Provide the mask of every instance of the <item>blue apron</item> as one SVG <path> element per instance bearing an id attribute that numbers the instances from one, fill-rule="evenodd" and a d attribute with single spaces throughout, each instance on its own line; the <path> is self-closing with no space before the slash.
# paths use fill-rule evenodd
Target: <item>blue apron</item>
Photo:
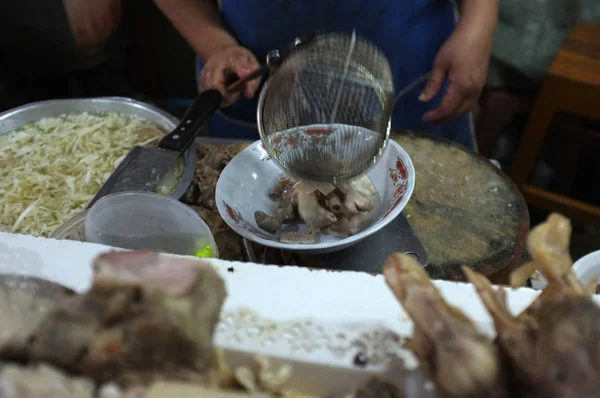
<path id="1" fill-rule="evenodd" d="M 351 31 L 356 28 L 357 34 L 371 41 L 384 52 L 390 62 L 396 92 L 431 69 L 437 52 L 452 32 L 456 23 L 455 4 L 449 0 L 222 0 L 220 5 L 222 18 L 241 45 L 254 53 L 259 61 L 263 63 L 268 51 L 279 48 L 293 41 L 296 37 L 309 34 L 317 30 L 326 31 Z M 425 82 L 397 101 L 392 116 L 392 127 L 396 129 L 408 129 L 427 132 L 447 138 L 473 149 L 475 145 L 470 113 L 454 121 L 443 125 L 434 125 L 421 121 L 422 115 L 439 104 L 445 89 L 430 103 L 423 103 L 416 99 L 424 87 Z M 258 92 L 254 99 L 248 100 L 242 97 L 231 106 L 220 110 L 209 122 L 209 133 L 218 137 L 257 139 L 256 116 Z M 198 76 L 203 64 L 198 60 Z"/>

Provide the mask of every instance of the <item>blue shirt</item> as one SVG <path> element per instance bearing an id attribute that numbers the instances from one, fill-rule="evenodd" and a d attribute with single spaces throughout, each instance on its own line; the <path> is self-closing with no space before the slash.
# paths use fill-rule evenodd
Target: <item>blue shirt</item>
<path id="1" fill-rule="evenodd" d="M 310 34 L 316 30 L 350 32 L 355 29 L 357 34 L 372 42 L 384 52 L 390 62 L 396 92 L 431 69 L 437 52 L 453 31 L 456 24 L 456 8 L 451 0 L 221 0 L 222 18 L 241 45 L 253 52 L 261 63 L 269 50 L 280 48 L 293 41 L 296 37 Z M 420 131 L 442 136 L 473 149 L 474 143 L 470 113 L 454 121 L 440 126 L 422 122 L 422 115 L 439 104 L 445 90 L 429 103 L 422 103 L 417 98 L 423 88 L 425 82 L 396 102 L 392 116 L 392 128 Z M 209 121 L 210 134 L 214 136 L 257 139 L 258 135 L 255 123 L 258 93 L 253 100 L 241 98 L 231 106 L 223 109 Z M 198 60 L 198 72 L 203 64 Z"/>

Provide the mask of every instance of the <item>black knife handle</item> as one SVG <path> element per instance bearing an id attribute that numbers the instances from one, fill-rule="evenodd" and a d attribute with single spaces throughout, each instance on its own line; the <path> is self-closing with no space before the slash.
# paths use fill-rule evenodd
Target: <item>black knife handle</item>
<path id="1" fill-rule="evenodd" d="M 204 91 L 197 96 L 177 127 L 160 141 L 158 147 L 163 149 L 175 151 L 183 153 L 191 146 L 199 132 L 208 120 L 220 106 L 222 101 L 222 94 L 217 90 L 212 89 Z"/>

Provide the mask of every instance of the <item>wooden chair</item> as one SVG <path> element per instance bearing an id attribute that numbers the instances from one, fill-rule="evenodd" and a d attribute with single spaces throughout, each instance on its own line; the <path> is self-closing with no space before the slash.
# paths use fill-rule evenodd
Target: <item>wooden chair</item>
<path id="1" fill-rule="evenodd" d="M 559 113 L 564 112 L 592 119 L 600 119 L 600 24 L 581 22 L 576 25 L 549 68 L 538 94 L 515 157 L 510 175 L 521 191 L 529 204 L 552 211 L 560 212 L 569 217 L 600 225 L 600 207 L 538 188 L 528 184 L 528 180 L 543 143 L 544 139 L 555 116 Z M 569 135 L 560 138 L 569 141 Z"/>

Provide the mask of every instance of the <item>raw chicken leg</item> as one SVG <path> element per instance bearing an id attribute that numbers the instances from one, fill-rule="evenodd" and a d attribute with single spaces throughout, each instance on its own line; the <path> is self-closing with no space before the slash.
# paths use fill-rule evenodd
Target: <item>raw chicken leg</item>
<path id="1" fill-rule="evenodd" d="M 508 397 L 500 354 L 496 346 L 484 335 L 480 333 L 472 322 L 461 312 L 447 303 L 421 267 L 414 258 L 403 254 L 394 254 L 385 261 L 384 274 L 386 282 L 412 319 L 414 323 L 413 337 L 408 346 L 418 358 L 425 370 L 429 372 L 439 388 L 454 397 Z"/>

